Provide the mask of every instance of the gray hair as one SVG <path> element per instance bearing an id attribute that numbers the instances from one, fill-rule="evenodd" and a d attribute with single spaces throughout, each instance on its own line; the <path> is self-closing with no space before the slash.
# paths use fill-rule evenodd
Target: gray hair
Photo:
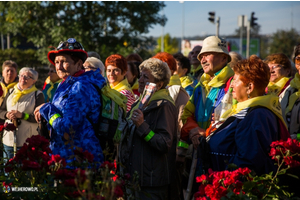
<path id="1" fill-rule="evenodd" d="M 144 68 L 145 69 L 149 70 L 154 77 L 155 78 L 155 82 L 158 82 L 163 81 L 163 85 L 162 88 L 165 88 L 169 83 L 171 75 L 171 73 L 170 69 L 166 63 L 156 58 L 149 58 L 141 63 L 139 67 L 141 72 Z"/>
<path id="2" fill-rule="evenodd" d="M 27 72 L 31 74 L 32 77 L 36 82 L 38 78 L 38 72 L 36 71 L 32 68 L 26 67 L 24 67 L 19 71 L 19 75 L 25 72 Z"/>
<path id="3" fill-rule="evenodd" d="M 88 62 L 92 67 L 96 68 L 100 68 L 102 76 L 104 76 L 105 68 L 103 62 L 99 59 L 95 57 L 88 57 L 85 62 Z"/>

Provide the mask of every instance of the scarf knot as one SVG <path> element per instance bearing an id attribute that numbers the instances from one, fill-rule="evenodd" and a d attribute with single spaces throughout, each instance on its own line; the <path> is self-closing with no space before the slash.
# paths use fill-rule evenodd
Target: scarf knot
<path id="1" fill-rule="evenodd" d="M 13 106 L 18 102 L 21 97 L 32 92 L 38 91 L 37 90 L 37 89 L 34 84 L 31 88 L 30 88 L 22 90 L 22 91 L 18 88 L 18 84 L 17 83 L 14 87 L 14 89 L 12 101 L 12 106 Z"/>

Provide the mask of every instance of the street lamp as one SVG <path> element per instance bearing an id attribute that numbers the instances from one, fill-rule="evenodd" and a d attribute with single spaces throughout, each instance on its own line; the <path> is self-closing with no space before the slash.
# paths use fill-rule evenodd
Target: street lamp
<path id="1" fill-rule="evenodd" d="M 184 37 L 184 1 L 180 1 L 178 2 L 182 4 L 182 30 L 181 43 L 180 47 L 181 47 L 180 49 L 182 50 L 182 46 L 183 41 Z"/>

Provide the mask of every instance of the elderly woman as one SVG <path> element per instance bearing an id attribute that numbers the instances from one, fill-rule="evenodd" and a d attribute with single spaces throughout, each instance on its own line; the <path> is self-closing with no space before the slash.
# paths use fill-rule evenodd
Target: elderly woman
<path id="1" fill-rule="evenodd" d="M 130 85 L 126 77 L 127 67 L 127 62 L 125 58 L 122 55 L 118 54 L 113 54 L 107 58 L 105 62 L 106 74 L 109 83 L 111 88 L 116 90 L 127 97 L 127 112 L 131 109 L 131 105 L 135 102 L 135 97 Z"/>
<path id="2" fill-rule="evenodd" d="M 86 72 L 87 71 L 93 70 L 94 71 L 98 69 L 99 67 L 100 71 L 100 74 L 104 77 L 105 72 L 105 68 L 104 65 L 101 60 L 95 57 L 88 57 L 84 63 L 83 66 Z"/>
<path id="3" fill-rule="evenodd" d="M 279 96 L 279 100 L 280 102 L 284 95 L 286 90 L 289 86 L 292 79 L 291 76 L 292 71 L 292 67 L 291 63 L 289 59 L 285 54 L 281 53 L 275 53 L 277 54 L 272 54 L 268 56 L 265 60 L 265 63 L 267 63 L 270 69 L 270 74 L 271 72 L 269 83 L 267 89 L 268 93 L 272 93 L 277 95 Z"/>
<path id="4" fill-rule="evenodd" d="M 71 168 L 75 166 L 70 166 L 77 160 L 74 156 L 74 150 L 78 148 L 91 153 L 94 157 L 94 162 L 102 162 L 104 158 L 100 144 L 95 134 L 95 131 L 93 127 L 93 122 L 97 122 L 99 118 L 99 109 L 101 106 L 101 100 L 96 87 L 100 89 L 105 85 L 105 79 L 100 75 L 99 70 L 85 72 L 81 69 L 87 57 L 87 53 L 81 44 L 73 38 L 69 38 L 68 40 L 60 43 L 56 50 L 48 51 L 48 59 L 50 63 L 54 64 L 58 75 L 63 80 L 57 90 L 51 103 L 46 103 L 36 108 L 34 112 L 37 121 L 41 120 L 42 117 L 47 121 L 51 130 L 50 145 L 53 154 L 58 154 L 65 159 Z"/>
<path id="5" fill-rule="evenodd" d="M 1 86 L 3 92 L 1 97 L 0 98 L 0 105 L 1 105 L 9 89 L 14 87 L 18 82 L 17 72 L 18 66 L 15 62 L 11 60 L 8 60 L 4 62 L 2 66 L 2 78 L 0 82 Z"/>
<path id="6" fill-rule="evenodd" d="M 45 85 L 42 91 L 44 95 L 45 99 L 45 103 L 50 102 L 52 102 L 52 100 L 58 86 L 62 80 L 63 79 L 60 79 L 56 72 L 55 67 L 53 64 L 49 64 L 49 73 L 48 71 L 49 78 L 49 82 L 45 84 Z"/>
<path id="7" fill-rule="evenodd" d="M 142 95 L 147 82 L 156 84 L 156 90 L 143 111 L 138 108 L 141 102 L 141 99 L 132 105 L 132 109 L 127 115 L 129 119 L 130 126 L 130 130 L 123 134 L 120 146 L 120 157 L 121 161 L 125 166 L 125 172 L 130 173 L 133 177 L 135 170 L 139 175 L 139 183 L 141 187 L 141 191 L 136 196 L 137 199 L 167 199 L 168 187 L 173 173 L 175 169 L 177 130 L 177 111 L 173 100 L 165 88 L 169 82 L 171 74 L 167 64 L 158 59 L 151 58 L 141 63 L 140 67 L 141 75 L 139 81 L 139 91 Z M 151 195 L 147 198 L 147 193 Z"/>
<path id="8" fill-rule="evenodd" d="M 229 112 L 229 118 L 214 132 L 207 138 L 210 149 L 210 155 L 213 171 L 221 171 L 227 169 L 229 163 L 233 163 L 240 167 L 247 167 L 254 171 L 260 175 L 275 170 L 274 164 L 268 154 L 270 150 L 270 144 L 274 141 L 281 139 L 286 140 L 289 136 L 284 122 L 282 118 L 280 104 L 277 96 L 273 94 L 269 95 L 265 95 L 265 89 L 269 81 L 270 71 L 267 65 L 256 56 L 251 56 L 249 60 L 242 60 L 232 67 L 235 73 L 231 85 L 233 97 L 239 102 Z"/>
<path id="9" fill-rule="evenodd" d="M 286 123 L 287 123 L 288 129 L 292 139 L 296 139 L 300 140 L 300 126 L 299 117 L 300 113 L 299 112 L 300 106 L 299 102 L 300 102 L 299 96 L 300 98 L 300 74 L 299 76 L 300 70 L 300 44 L 298 44 L 295 49 L 294 57 L 294 61 L 296 69 L 298 70 L 294 78 L 290 83 L 290 86 L 285 93 L 285 94 L 281 102 L 282 112 L 283 117 Z"/>
<path id="10" fill-rule="evenodd" d="M 5 123 L 12 124 L 14 120 L 18 122 L 18 129 L 16 141 L 16 145 L 19 149 L 23 145 L 27 138 L 38 134 L 37 129 L 38 125 L 36 121 L 33 113 L 35 108 L 43 103 L 44 103 L 44 96 L 42 92 L 37 89 L 34 85 L 38 78 L 38 73 L 34 70 L 30 68 L 25 67 L 20 70 L 19 75 L 19 82 L 13 88 L 9 89 L 8 93 L 5 98 L 1 107 L 0 112 L 0 118 L 6 119 Z M 9 125 L 13 129 L 4 131 L 3 139 L 4 149 L 7 152 L 4 152 L 4 157 L 12 158 L 13 156 L 14 137 L 13 126 Z"/>

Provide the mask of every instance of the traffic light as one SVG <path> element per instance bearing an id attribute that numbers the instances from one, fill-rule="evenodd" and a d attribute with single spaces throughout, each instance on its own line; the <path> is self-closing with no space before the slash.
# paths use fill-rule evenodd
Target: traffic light
<path id="1" fill-rule="evenodd" d="M 254 17 L 255 12 L 253 12 L 251 13 L 251 17 L 250 26 L 252 27 L 257 25 L 257 23 L 255 22 L 257 19 L 258 18 Z"/>
<path id="2" fill-rule="evenodd" d="M 208 18 L 210 22 L 215 23 L 215 12 L 209 12 L 210 17 Z"/>

